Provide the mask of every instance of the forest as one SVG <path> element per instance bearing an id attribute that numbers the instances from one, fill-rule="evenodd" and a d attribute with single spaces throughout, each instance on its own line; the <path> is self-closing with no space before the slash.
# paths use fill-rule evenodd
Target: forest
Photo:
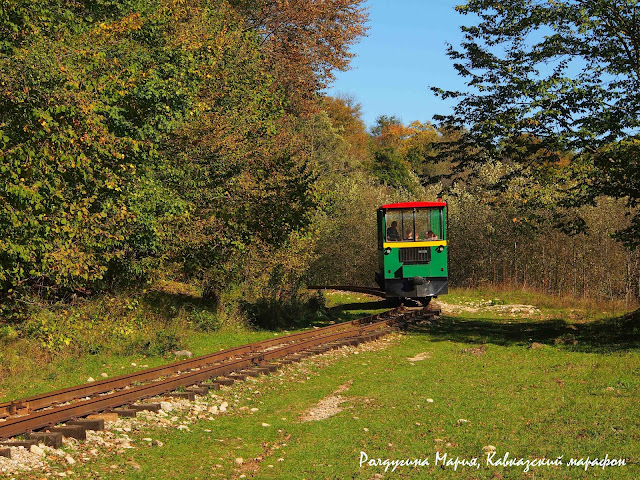
<path id="1" fill-rule="evenodd" d="M 466 27 L 466 41 L 448 54 L 475 91 L 464 93 L 434 89 L 444 98 L 459 99 L 454 115 L 405 123 L 390 112 L 367 129 L 356 97 L 328 97 L 326 90 L 336 72 L 349 68 L 350 47 L 367 32 L 367 15 L 363 0 L 186 0 L 4 0 L 0 10 L 0 325 L 16 327 L 39 311 L 103 295 L 142 290 L 160 281 L 189 284 L 211 305 L 224 310 L 233 294 L 248 304 L 294 302 L 304 285 L 323 283 L 372 285 L 376 262 L 375 209 L 390 201 L 444 199 L 449 203 L 450 277 L 451 286 L 492 286 L 539 291 L 551 295 L 624 300 L 631 306 L 640 300 L 638 138 L 640 67 L 631 47 L 640 41 L 635 15 L 612 2 L 553 2 L 532 8 L 514 0 L 500 2 L 468 1 L 461 13 L 484 13 L 480 24 Z M 531 74 L 542 61 L 556 65 L 534 82 Z M 572 78 L 569 57 L 583 56 L 584 68 Z M 522 34 L 545 26 L 556 30 L 545 38 Z"/>

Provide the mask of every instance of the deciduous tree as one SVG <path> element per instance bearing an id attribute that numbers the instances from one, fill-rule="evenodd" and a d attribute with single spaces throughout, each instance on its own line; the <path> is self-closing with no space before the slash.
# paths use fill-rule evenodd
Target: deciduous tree
<path id="1" fill-rule="evenodd" d="M 468 92 L 457 92 L 434 89 L 443 98 L 457 98 L 458 102 L 453 115 L 437 119 L 453 125 L 470 129 L 456 146 L 465 152 L 460 167 L 465 168 L 474 163 L 498 158 L 527 162 L 543 160 L 560 162 L 567 152 L 572 153 L 577 175 L 592 188 L 572 190 L 580 194 L 574 200 L 585 202 L 604 192 L 628 199 L 629 208 L 636 208 L 640 201 L 640 174 L 634 148 L 640 121 L 640 6 L 633 0 L 556 0 L 552 1 L 522 0 L 471 0 L 457 8 L 460 13 L 474 16 L 479 21 L 463 28 L 464 38 L 459 50 L 451 46 L 448 52 L 461 76 L 467 80 Z M 631 247 L 640 244 L 640 219 L 636 216 L 632 226 L 620 235 Z"/>
<path id="2" fill-rule="evenodd" d="M 367 14 L 363 6 L 364 0 L 231 0 L 231 3 L 247 18 L 246 26 L 259 34 L 265 56 L 274 66 L 278 85 L 282 86 L 291 102 L 289 106 L 289 111 L 298 112 L 315 109 L 316 94 L 333 80 L 335 70 L 346 70 L 353 55 L 349 49 L 366 31 Z"/>

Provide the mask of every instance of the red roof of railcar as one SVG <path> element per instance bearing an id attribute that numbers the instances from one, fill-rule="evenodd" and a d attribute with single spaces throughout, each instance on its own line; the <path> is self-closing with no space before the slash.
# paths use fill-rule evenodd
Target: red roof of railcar
<path id="1" fill-rule="evenodd" d="M 381 206 L 380 208 L 385 209 L 405 209 L 414 208 L 437 207 L 446 207 L 446 202 L 442 201 L 436 202 L 408 202 L 389 204 Z"/>

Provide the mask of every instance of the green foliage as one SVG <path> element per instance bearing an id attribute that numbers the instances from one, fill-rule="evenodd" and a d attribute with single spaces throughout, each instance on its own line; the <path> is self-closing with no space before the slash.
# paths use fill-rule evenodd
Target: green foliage
<path id="1" fill-rule="evenodd" d="M 328 318 L 328 312 L 325 307 L 324 300 L 321 295 L 315 295 L 304 300 L 294 299 L 284 301 L 266 298 L 257 300 L 256 302 L 243 302 L 242 309 L 249 319 L 251 324 L 259 328 L 273 330 L 307 327 L 311 324 L 321 322 L 325 322 Z"/>
<path id="2" fill-rule="evenodd" d="M 204 310 L 194 310 L 191 314 L 191 321 L 194 326 L 199 330 L 204 332 L 208 332 L 215 331 L 219 329 L 221 325 L 220 319 L 218 315 L 211 311 L 203 309 Z"/>
<path id="3" fill-rule="evenodd" d="M 174 331 L 159 330 L 161 331 L 156 332 L 155 338 L 149 342 L 145 344 L 145 348 L 144 351 L 154 355 L 164 355 L 169 353 L 178 349 L 180 345 L 178 334 Z"/>
<path id="4" fill-rule="evenodd" d="M 635 208 L 640 200 L 637 178 L 638 167 L 633 145 L 640 125 L 639 104 L 640 79 L 637 74 L 640 65 L 634 49 L 640 24 L 636 2 L 631 0 L 618 1 L 604 0 L 535 2 L 471 0 L 457 8 L 460 13 L 473 15 L 477 22 L 463 27 L 464 37 L 459 50 L 450 47 L 449 53 L 459 73 L 471 88 L 465 93 L 433 88 L 443 98 L 458 99 L 454 114 L 436 118 L 463 131 L 468 126 L 469 130 L 453 144 L 461 168 L 497 159 L 534 165 L 571 162 L 570 179 L 564 202 L 575 205 L 592 203 L 598 195 L 607 194 L 628 199 L 628 207 Z M 619 235 L 629 247 L 637 247 L 640 234 L 637 211 L 633 210 L 635 220 Z M 582 185 L 570 185 L 582 180 Z"/>
<path id="5" fill-rule="evenodd" d="M 15 328 L 9 325 L 2 325 L 4 326 L 0 326 L 0 342 L 10 341 L 16 339 L 18 335 L 18 333 Z"/>
<path id="6" fill-rule="evenodd" d="M 0 52 L 10 54 L 13 50 L 28 46 L 30 41 L 35 37 L 40 36 L 53 37 L 70 33 L 80 33 L 91 29 L 96 23 L 113 21 L 134 11 L 144 11 L 155 6 L 156 2 L 144 0 L 64 0 L 56 2 L 42 2 L 38 0 L 5 0 L 0 8 Z"/>
<path id="7" fill-rule="evenodd" d="M 168 128 L 166 120 L 159 121 L 161 108 L 164 119 L 171 103 L 179 118 L 191 105 L 173 101 L 182 95 L 174 77 L 161 79 L 175 91 L 152 97 L 156 111 L 140 101 L 141 96 L 149 95 L 149 85 L 157 86 L 162 69 L 153 69 L 151 76 L 144 70 L 151 67 L 152 52 L 132 36 L 139 26 L 140 15 L 133 15 L 107 25 L 101 24 L 80 34 L 57 37 L 33 34 L 29 49 L 16 49 L 11 57 L 3 57 L 0 68 L 3 72 L 0 123 L 3 145 L 0 155 L 1 198 L 0 221 L 4 238 L 0 246 L 0 291 L 7 293 L 35 288 L 41 294 L 59 296 L 71 291 L 94 290 L 116 281 L 124 282 L 144 276 L 152 264 L 143 260 L 158 254 L 163 249 L 159 228 L 163 215 L 180 212 L 179 206 L 165 192 L 163 202 L 158 197 L 160 187 L 154 179 L 153 171 L 158 165 L 157 146 L 147 140 L 147 136 L 159 136 Z M 129 122 L 128 131 L 118 119 L 126 119 L 131 106 L 140 106 L 148 115 L 136 115 L 137 124 Z"/>
<path id="8" fill-rule="evenodd" d="M 394 149 L 388 147 L 382 149 L 376 150 L 373 155 L 373 164 L 371 170 L 374 175 L 378 178 L 380 182 L 395 188 L 404 188 L 410 191 L 414 185 L 412 176 L 413 174 L 405 159 Z"/>
<path id="9" fill-rule="evenodd" d="M 223 0 L 205 1 L 80 0 L 51 3 L 7 1 L 0 9 L 0 189 L 0 297 L 5 319 L 20 311 L 29 295 L 56 301 L 145 280 L 157 269 L 174 265 L 187 276 L 201 281 L 206 294 L 215 298 L 228 284 L 239 281 L 241 269 L 235 263 L 256 241 L 275 251 L 309 224 L 320 197 L 314 186 L 324 160 L 344 145 L 339 135 L 327 136 L 325 150 L 305 148 L 310 128 L 285 114 L 294 101 L 315 97 L 316 87 L 330 78 L 332 68 L 344 68 L 349 56 L 344 49 L 362 33 L 363 12 L 348 1 L 315 11 L 311 5 L 277 13 L 279 18 L 311 25 L 327 20 L 316 36 L 332 41 L 330 50 L 319 49 L 306 38 L 298 38 L 295 45 L 313 56 L 305 71 L 309 82 L 296 86 L 280 75 L 291 68 L 292 57 L 265 47 L 261 26 L 248 20 L 251 12 Z"/>
<path id="10" fill-rule="evenodd" d="M 24 332 L 28 337 L 39 341 L 44 348 L 51 351 L 57 351 L 62 350 L 70 345 L 72 341 L 72 335 L 59 324 L 57 316 L 53 314 L 45 312 L 25 324 L 24 328 Z"/>

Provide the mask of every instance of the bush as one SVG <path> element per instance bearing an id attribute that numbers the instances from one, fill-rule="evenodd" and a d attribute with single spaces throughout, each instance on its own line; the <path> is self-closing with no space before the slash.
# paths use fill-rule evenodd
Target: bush
<path id="1" fill-rule="evenodd" d="M 321 293 L 306 299 L 296 299 L 285 301 L 273 299 L 260 299 L 252 303 L 246 302 L 241 302 L 241 307 L 244 314 L 248 317 L 251 324 L 259 328 L 274 330 L 305 327 L 317 322 L 321 322 L 328 319 L 324 297 Z"/>

